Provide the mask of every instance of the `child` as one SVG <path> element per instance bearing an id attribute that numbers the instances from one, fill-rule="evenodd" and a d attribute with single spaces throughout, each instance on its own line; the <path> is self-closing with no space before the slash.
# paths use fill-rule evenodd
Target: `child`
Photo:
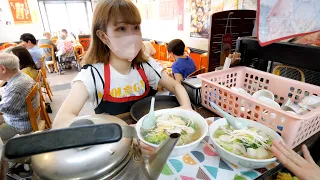
<path id="1" fill-rule="evenodd" d="M 63 64 L 65 69 L 71 69 L 71 62 L 74 60 L 75 56 L 73 46 L 71 41 L 67 40 L 65 35 L 63 34 L 61 34 L 58 39 L 57 44 L 57 48 L 58 50 L 57 55 L 59 58 L 60 63 L 62 63 Z"/>
<path id="2" fill-rule="evenodd" d="M 175 59 L 175 61 L 172 66 L 172 71 L 174 79 L 179 83 L 181 83 L 181 81 L 195 71 L 196 71 L 196 67 L 194 61 L 188 56 L 184 54 L 185 45 L 183 41 L 179 39 L 175 39 L 171 41 L 170 41 L 167 47 L 168 53 L 170 57 L 171 58 Z"/>

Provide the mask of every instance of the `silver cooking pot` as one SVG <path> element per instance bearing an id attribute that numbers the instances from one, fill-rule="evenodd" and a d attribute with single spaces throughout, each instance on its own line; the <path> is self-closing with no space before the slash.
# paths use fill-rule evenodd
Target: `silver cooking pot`
<path id="1" fill-rule="evenodd" d="M 113 116 L 105 115 L 93 115 L 91 116 L 85 116 L 76 118 L 68 128 L 48 131 L 20 137 L 9 140 L 5 146 L 3 156 L 7 159 L 12 160 L 21 158 L 31 156 L 31 164 L 33 171 L 33 179 L 40 180 L 49 180 L 54 179 L 65 180 L 78 179 L 76 180 L 99 179 L 124 179 L 128 180 L 133 179 L 139 180 L 148 179 L 157 179 L 170 154 L 178 140 L 180 136 L 179 134 L 172 134 L 157 150 L 151 157 L 147 158 L 142 157 L 141 152 L 137 145 L 133 144 L 133 140 L 136 136 L 136 132 L 134 127 L 129 126 L 123 121 Z"/>

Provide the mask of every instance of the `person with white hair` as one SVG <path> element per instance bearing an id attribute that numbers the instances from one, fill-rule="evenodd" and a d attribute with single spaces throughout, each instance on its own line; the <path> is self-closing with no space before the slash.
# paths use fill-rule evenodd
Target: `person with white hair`
<path id="1" fill-rule="evenodd" d="M 0 112 L 3 114 L 0 118 L 6 122 L 0 125 L 0 137 L 4 142 L 13 137 L 17 134 L 25 134 L 31 132 L 32 130 L 26 103 L 26 98 L 29 93 L 35 84 L 35 81 L 27 75 L 20 72 L 19 63 L 19 58 L 13 54 L 2 52 L 4 53 L 0 53 L 0 80 L 7 82 L 7 84 L 4 88 L 0 103 Z M 32 101 L 33 107 L 36 107 L 40 105 L 39 95 Z"/>
<path id="2" fill-rule="evenodd" d="M 53 41 L 49 38 L 51 38 L 51 34 L 48 32 L 44 32 L 43 34 L 43 38 L 38 40 L 38 46 L 48 44 L 53 46 L 54 50 L 54 52 L 57 52 L 57 48 Z M 45 57 L 45 61 L 52 61 L 52 53 L 50 48 L 44 48 L 43 50 Z M 48 64 L 46 65 L 49 72 L 50 73 L 54 71 L 54 68 L 52 64 Z"/>

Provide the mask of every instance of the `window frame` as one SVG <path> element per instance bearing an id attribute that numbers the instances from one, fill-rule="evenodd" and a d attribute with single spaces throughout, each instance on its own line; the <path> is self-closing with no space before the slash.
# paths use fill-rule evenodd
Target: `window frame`
<path id="1" fill-rule="evenodd" d="M 42 25 L 44 30 L 47 31 L 52 32 L 52 31 L 49 20 L 46 4 L 64 4 L 68 17 L 68 23 L 70 28 L 71 26 L 71 24 L 67 4 L 76 3 L 83 3 L 85 9 L 86 19 L 87 25 L 89 32 L 91 27 L 89 13 L 90 9 L 88 9 L 88 4 L 87 4 L 88 2 L 91 8 L 91 12 L 93 13 L 92 2 L 89 0 L 71 0 L 67 1 L 63 0 L 54 0 L 56 1 L 48 0 L 38 0 L 38 5 L 42 21 Z M 43 7 L 44 12 L 43 12 L 42 11 L 40 7 L 40 3 L 43 3 Z M 49 29 L 46 29 L 45 24 L 46 22 L 47 24 Z M 42 14 L 45 13 L 45 18 Z"/>

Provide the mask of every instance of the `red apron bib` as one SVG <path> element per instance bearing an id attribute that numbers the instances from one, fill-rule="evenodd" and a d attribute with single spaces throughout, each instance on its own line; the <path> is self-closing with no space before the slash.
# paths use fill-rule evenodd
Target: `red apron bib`
<path id="1" fill-rule="evenodd" d="M 141 67 L 134 64 L 134 68 L 137 69 L 141 77 L 145 84 L 145 91 L 142 95 L 138 96 L 132 96 L 120 98 L 116 98 L 111 96 L 110 93 L 110 85 L 111 81 L 110 72 L 110 65 L 105 63 L 104 68 L 104 75 L 105 79 L 104 90 L 104 95 L 102 100 L 96 109 L 95 108 L 95 113 L 98 114 L 103 113 L 107 113 L 111 115 L 116 115 L 124 113 L 129 112 L 132 105 L 137 101 L 146 97 L 153 96 L 157 93 L 157 91 L 152 89 L 149 84 L 147 77 L 144 71 Z"/>

